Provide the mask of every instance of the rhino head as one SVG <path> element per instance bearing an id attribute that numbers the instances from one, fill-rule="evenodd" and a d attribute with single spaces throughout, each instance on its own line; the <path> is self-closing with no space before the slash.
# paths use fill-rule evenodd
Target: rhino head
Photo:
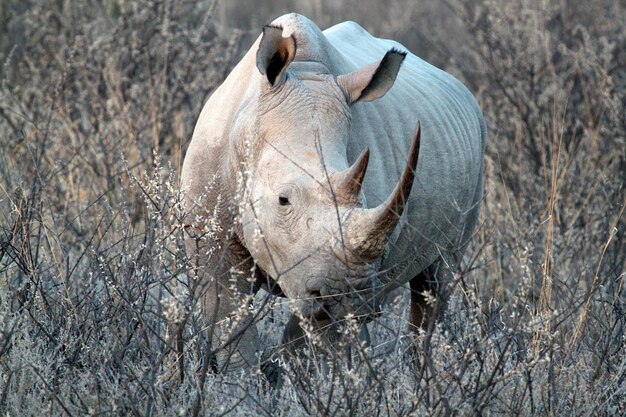
<path id="1" fill-rule="evenodd" d="M 274 279 L 287 297 L 294 300 L 303 315 L 320 324 L 352 314 L 366 318 L 375 312 L 377 300 L 384 286 L 378 273 L 378 262 L 390 235 L 396 226 L 411 189 L 419 150 L 419 126 L 412 145 L 404 171 L 395 188 L 383 204 L 367 209 L 361 189 L 368 168 L 369 148 L 364 148 L 352 166 L 348 162 L 346 152 L 351 120 L 350 106 L 359 101 L 370 101 L 382 97 L 393 85 L 405 54 L 395 50 L 389 51 L 381 61 L 347 74 L 336 76 L 329 72 L 297 71 L 291 68 L 314 64 L 295 61 L 296 43 L 294 37 L 282 37 L 282 29 L 269 26 L 264 29 L 256 59 L 261 78 L 256 106 L 258 112 L 254 117 L 253 138 L 240 145 L 246 168 L 245 189 L 239 215 L 243 242 L 258 266 Z"/>

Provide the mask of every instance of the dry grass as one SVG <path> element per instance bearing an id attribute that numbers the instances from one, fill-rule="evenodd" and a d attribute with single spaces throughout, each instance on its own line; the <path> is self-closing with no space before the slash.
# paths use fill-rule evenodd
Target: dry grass
<path id="1" fill-rule="evenodd" d="M 402 295 L 371 328 L 372 346 L 362 346 L 350 322 L 334 348 L 321 345 L 315 335 L 308 340 L 307 354 L 287 362 L 277 354 L 273 363 L 284 371 L 282 387 L 270 388 L 260 372 L 242 376 L 195 372 L 210 367 L 203 319 L 187 280 L 188 261 L 182 250 L 181 211 L 176 186 L 183 155 L 203 102 L 226 75 L 248 46 L 241 41 L 251 28 L 223 30 L 224 23 L 234 12 L 230 6 L 209 1 L 88 1 L 80 2 L 3 2 L 0 6 L 0 52 L 2 59 L 0 101 L 0 415 L 398 415 L 626 415 L 625 208 L 626 163 L 626 57 L 625 8 L 614 2 L 476 0 L 428 6 L 393 0 L 388 8 L 360 7 L 356 17 L 351 0 L 332 6 L 310 1 L 308 14 L 323 24 L 345 18 L 363 21 L 372 32 L 398 38 L 411 47 L 417 38 L 429 44 L 419 52 L 465 81 L 478 97 L 490 128 L 482 219 L 471 247 L 452 271 L 448 308 L 435 330 L 414 340 L 405 334 L 406 303 Z M 284 316 L 284 300 L 257 296 L 258 316 L 268 348 L 276 344 Z M 246 21 L 245 9 L 239 10 L 240 23 Z"/>

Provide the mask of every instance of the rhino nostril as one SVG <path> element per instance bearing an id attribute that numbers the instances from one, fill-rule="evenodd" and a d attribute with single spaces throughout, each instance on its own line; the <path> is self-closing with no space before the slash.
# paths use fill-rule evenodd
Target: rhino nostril
<path id="1" fill-rule="evenodd" d="M 321 298 L 321 292 L 318 290 L 310 290 L 309 293 L 312 299 L 313 298 Z"/>
<path id="2" fill-rule="evenodd" d="M 318 278 L 307 280 L 305 293 L 309 297 L 314 299 L 316 298 L 320 298 L 328 294 L 328 290 L 327 283 L 325 280 Z"/>

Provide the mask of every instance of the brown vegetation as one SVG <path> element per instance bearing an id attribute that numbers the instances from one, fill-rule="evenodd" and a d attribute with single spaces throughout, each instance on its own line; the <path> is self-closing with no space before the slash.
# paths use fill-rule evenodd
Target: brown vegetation
<path id="1" fill-rule="evenodd" d="M 0 415 L 397 415 L 624 415 L 626 411 L 625 195 L 626 175 L 626 11 L 618 2 L 455 0 L 427 5 L 406 1 L 296 1 L 285 9 L 279 2 L 229 2 L 173 0 L 153 1 L 5 1 L 0 4 L 0 274 Z M 181 215 L 177 185 L 180 166 L 197 117 L 206 97 L 219 85 L 265 23 L 285 11 L 301 11 L 324 27 L 346 19 L 358 21 L 375 35 L 396 38 L 414 52 L 459 77 L 477 95 L 490 130 L 482 220 L 472 244 L 453 275 L 448 308 L 435 329 L 415 340 L 406 335 L 406 305 L 401 296 L 379 321 L 371 324 L 372 346 L 363 347 L 351 322 L 334 350 L 319 345 L 313 335 L 306 357 L 285 363 L 276 355 L 272 362 L 285 373 L 281 389 L 268 388 L 264 375 L 223 375 L 211 373 L 204 324 L 186 278 L 188 265 L 182 246 Z M 279 334 L 283 299 L 270 298 L 258 303 L 258 317 L 267 334 Z M 269 336 L 266 346 L 278 343 Z"/>

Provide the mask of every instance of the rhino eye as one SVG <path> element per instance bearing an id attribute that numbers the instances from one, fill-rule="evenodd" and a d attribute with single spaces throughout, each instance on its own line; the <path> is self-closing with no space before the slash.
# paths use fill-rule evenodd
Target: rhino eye
<path id="1" fill-rule="evenodd" d="M 288 197 L 281 195 L 279 195 L 279 203 L 281 206 L 285 206 L 290 205 L 290 203 Z"/>

